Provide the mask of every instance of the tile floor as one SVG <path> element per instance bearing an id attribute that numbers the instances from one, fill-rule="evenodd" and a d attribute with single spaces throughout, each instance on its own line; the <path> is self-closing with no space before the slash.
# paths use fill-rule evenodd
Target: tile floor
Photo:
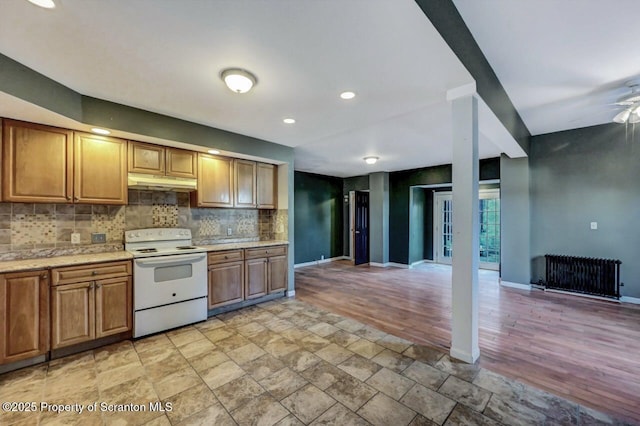
<path id="1" fill-rule="evenodd" d="M 36 402 L 35 411 L 22 412 L 0 411 L 0 425 L 66 424 L 97 425 L 237 425 L 443 425 L 565 425 L 621 424 L 610 417 L 472 365 L 455 362 L 440 350 L 412 343 L 357 322 L 292 299 L 281 299 L 212 318 L 207 321 L 132 342 L 126 341 L 0 376 L 0 401 Z M 64 403 L 70 411 L 59 412 Z"/>

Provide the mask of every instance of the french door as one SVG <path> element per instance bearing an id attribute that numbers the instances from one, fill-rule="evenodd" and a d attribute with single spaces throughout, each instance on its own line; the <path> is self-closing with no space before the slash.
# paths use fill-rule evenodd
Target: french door
<path id="1" fill-rule="evenodd" d="M 498 270 L 500 259 L 500 201 L 498 188 L 488 190 L 481 190 L 479 194 L 479 223 L 480 227 L 479 240 L 480 268 Z M 451 264 L 453 252 L 452 196 L 452 192 L 436 192 L 434 206 L 434 223 L 435 227 L 434 234 L 435 258 L 438 263 Z"/>

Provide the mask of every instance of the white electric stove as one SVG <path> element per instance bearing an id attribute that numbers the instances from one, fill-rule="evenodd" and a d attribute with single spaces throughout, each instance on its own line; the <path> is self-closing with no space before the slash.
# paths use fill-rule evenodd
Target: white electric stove
<path id="1" fill-rule="evenodd" d="M 176 228 L 151 228 L 125 231 L 125 249 L 134 256 L 133 280 L 134 284 L 134 326 L 133 337 L 139 337 L 188 324 L 205 320 L 207 316 L 207 258 L 206 249 L 192 245 L 190 229 Z"/>

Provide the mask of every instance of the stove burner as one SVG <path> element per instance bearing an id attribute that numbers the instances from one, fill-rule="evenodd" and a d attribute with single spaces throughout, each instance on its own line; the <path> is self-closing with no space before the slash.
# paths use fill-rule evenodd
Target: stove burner
<path id="1" fill-rule="evenodd" d="M 195 249 L 198 247 L 190 246 L 179 246 L 175 248 L 178 250 L 190 250 Z"/>
<path id="2" fill-rule="evenodd" d="M 155 248 L 142 248 L 144 249 L 139 249 L 135 250 L 136 252 L 143 253 L 150 253 L 157 252 L 157 249 Z"/>

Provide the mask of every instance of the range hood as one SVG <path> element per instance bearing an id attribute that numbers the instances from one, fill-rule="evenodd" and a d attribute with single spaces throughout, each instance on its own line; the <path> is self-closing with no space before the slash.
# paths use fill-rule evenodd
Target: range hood
<path id="1" fill-rule="evenodd" d="M 128 173 L 128 188 L 135 189 L 160 191 L 191 192 L 197 190 L 197 180 L 192 178 L 184 178 L 165 176 L 160 176 L 135 173 Z"/>

